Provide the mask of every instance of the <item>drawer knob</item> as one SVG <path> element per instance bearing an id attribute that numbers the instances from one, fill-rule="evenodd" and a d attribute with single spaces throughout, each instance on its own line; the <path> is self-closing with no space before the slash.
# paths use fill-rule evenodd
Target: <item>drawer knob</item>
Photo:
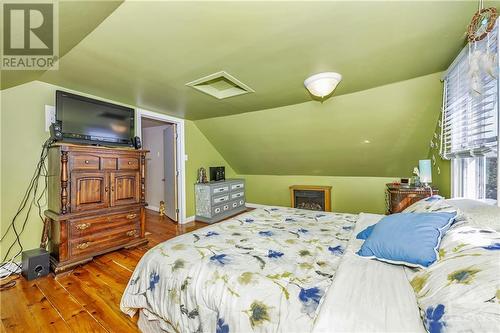
<path id="1" fill-rule="evenodd" d="M 130 230 L 132 231 L 129 231 L 125 234 L 130 237 L 136 235 L 136 230 Z"/>
<path id="2" fill-rule="evenodd" d="M 76 225 L 76 228 L 79 230 L 84 230 L 88 228 L 89 226 L 90 228 L 90 223 L 84 223 Z"/>
<path id="3" fill-rule="evenodd" d="M 84 162 L 85 164 L 89 164 L 89 160 L 85 160 Z"/>
<path id="4" fill-rule="evenodd" d="M 129 214 L 125 217 L 128 219 L 133 219 L 137 217 L 137 214 Z"/>
<path id="5" fill-rule="evenodd" d="M 132 165 L 133 162 L 132 161 L 128 161 L 128 165 Z"/>
<path id="6" fill-rule="evenodd" d="M 76 248 L 81 250 L 84 249 L 88 248 L 89 246 L 89 242 L 83 242 L 85 243 L 81 243 L 76 246 Z"/>

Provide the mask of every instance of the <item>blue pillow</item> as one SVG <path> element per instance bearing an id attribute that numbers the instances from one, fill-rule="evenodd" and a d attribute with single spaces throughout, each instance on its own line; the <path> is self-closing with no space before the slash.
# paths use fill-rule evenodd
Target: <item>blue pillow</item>
<path id="1" fill-rule="evenodd" d="M 365 240 L 370 236 L 372 232 L 374 227 L 375 227 L 375 223 L 374 225 L 369 226 L 357 234 L 356 239 Z"/>
<path id="2" fill-rule="evenodd" d="M 444 234 L 453 222 L 456 216 L 456 212 L 439 212 L 437 213 L 402 213 L 390 215 L 383 218 L 377 223 L 357 254 L 363 257 L 373 258 L 383 261 L 396 264 L 401 264 L 413 267 L 427 267 L 437 260 L 438 256 L 438 250 L 441 239 Z"/>

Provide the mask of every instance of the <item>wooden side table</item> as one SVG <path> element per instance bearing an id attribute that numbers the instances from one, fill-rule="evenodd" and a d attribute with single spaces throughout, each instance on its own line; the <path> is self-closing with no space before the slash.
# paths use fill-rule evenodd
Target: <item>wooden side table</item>
<path id="1" fill-rule="evenodd" d="M 438 189 L 432 186 L 432 189 L 423 187 L 405 187 L 398 184 L 388 183 L 390 184 L 386 184 L 386 204 L 387 214 L 391 214 L 398 213 L 402 211 L 409 206 L 418 201 L 425 198 L 435 194 L 440 193 Z"/>

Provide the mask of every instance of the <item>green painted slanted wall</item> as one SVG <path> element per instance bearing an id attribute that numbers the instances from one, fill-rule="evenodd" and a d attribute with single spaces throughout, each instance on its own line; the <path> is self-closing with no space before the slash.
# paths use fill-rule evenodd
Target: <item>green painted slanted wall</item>
<path id="1" fill-rule="evenodd" d="M 361 212 L 378 213 L 383 214 L 385 211 L 385 184 L 397 180 L 396 178 L 384 177 L 332 177 L 310 176 L 284 176 L 262 175 L 241 175 L 246 181 L 246 193 L 248 202 L 267 205 L 290 206 L 290 197 L 289 186 L 294 185 L 315 185 L 332 186 L 332 197 L 331 199 L 332 211 L 338 212 L 357 213 Z"/>
<path id="2" fill-rule="evenodd" d="M 408 177 L 419 160 L 427 157 L 430 141 L 441 106 L 441 91 L 440 72 L 421 77 L 346 95 L 335 96 L 322 102 L 315 101 L 230 116 L 194 121 L 198 127 L 238 174 L 289 175 L 388 177 Z"/>
<path id="3" fill-rule="evenodd" d="M 188 156 L 188 160 L 186 163 L 186 195 L 187 217 L 195 215 L 194 188 L 197 178 L 197 171 L 200 167 L 204 167 L 208 171 L 210 166 L 226 166 L 226 178 L 236 178 L 237 176 L 235 172 L 201 132 L 192 121 L 185 121 L 186 141 L 186 153 Z"/>
<path id="4" fill-rule="evenodd" d="M 421 77 L 351 94 L 330 98 L 322 103 L 315 101 L 231 116 L 199 120 L 194 122 L 241 177 L 245 178 L 247 183 L 247 201 L 253 203 L 289 206 L 290 202 L 288 186 L 293 185 L 332 185 L 332 209 L 341 212 L 362 212 L 385 213 L 385 184 L 403 177 L 409 177 L 420 159 L 426 159 L 429 153 L 429 143 L 440 114 L 442 93 L 441 72 Z M 443 166 L 441 177 L 435 176 L 437 186 L 450 187 L 446 183 L 447 169 Z M 449 193 L 445 187 L 443 194 Z M 363 142 L 369 140 L 369 145 Z"/>
<path id="5" fill-rule="evenodd" d="M 2 234 L 5 232 L 19 205 L 23 194 L 34 171 L 42 144 L 49 136 L 44 127 L 44 105 L 55 105 L 55 89 L 70 90 L 38 81 L 34 81 L 26 84 L 0 91 L 1 105 L 0 115 L 1 119 L 1 170 L 0 177 L 1 181 L 0 214 L 1 221 L 0 230 Z M 186 194 L 187 216 L 192 216 L 194 212 L 194 195 L 193 185 L 196 180 L 196 171 L 200 166 L 225 165 L 229 176 L 233 176 L 234 172 L 220 155 L 191 121 L 185 121 L 186 151 L 188 158 L 186 165 Z M 34 208 L 22 237 L 22 243 L 25 249 L 35 248 L 39 245 L 42 228 L 42 223 Z M 0 256 L 2 257 L 13 239 L 12 234 L 0 244 Z"/>

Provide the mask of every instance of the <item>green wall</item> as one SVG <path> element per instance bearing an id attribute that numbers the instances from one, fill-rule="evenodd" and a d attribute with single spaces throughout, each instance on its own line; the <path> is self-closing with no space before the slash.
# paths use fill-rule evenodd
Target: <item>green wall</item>
<path id="1" fill-rule="evenodd" d="M 0 200 L 2 208 L 1 215 L 1 230 L 3 235 L 15 213 L 18 207 L 30 179 L 33 174 L 42 145 L 48 136 L 44 129 L 44 105 L 54 105 L 54 88 L 47 84 L 36 82 L 30 83 L 0 91 L 2 97 L 0 114 L 1 120 L 1 153 L 2 157 L 1 164 L 1 195 Z M 27 249 L 33 248 L 39 245 L 42 226 L 42 221 L 38 217 L 35 207 L 26 225 L 26 229 L 21 238 L 23 246 Z M 1 242 L 1 261 L 8 246 L 12 243 L 14 233 L 10 232 L 7 238 Z M 20 226 L 25 214 L 18 219 L 18 226 Z"/>
<path id="2" fill-rule="evenodd" d="M 332 210 L 338 212 L 358 213 L 360 212 L 379 213 L 383 214 L 385 211 L 385 184 L 397 180 L 396 178 L 384 177 L 329 177 L 307 176 L 286 176 L 264 175 L 241 175 L 246 181 L 246 193 L 248 202 L 260 204 L 284 206 L 290 206 L 290 197 L 289 186 L 294 185 L 321 185 L 332 186 L 332 196 L 331 200 Z"/>
<path id="3" fill-rule="evenodd" d="M 439 190 L 439 194 L 447 198 L 451 198 L 451 163 L 449 160 L 445 160 L 436 155 L 436 165 L 433 169 L 433 181 L 432 185 L 437 187 Z M 437 171 L 437 166 L 439 166 L 441 172 L 438 176 Z M 428 157 L 431 158 L 432 155 Z"/>
<path id="4" fill-rule="evenodd" d="M 226 166 L 226 178 L 235 178 L 236 174 L 219 153 L 210 143 L 192 121 L 185 121 L 186 141 L 186 153 L 188 156 L 188 160 L 186 163 L 186 195 L 187 217 L 195 215 L 194 190 L 194 184 L 196 183 L 197 175 L 197 171 L 200 167 L 204 167 L 208 171 L 210 166 Z"/>
<path id="5" fill-rule="evenodd" d="M 432 185 L 439 189 L 439 194 L 447 198 L 451 198 L 451 162 L 448 160 L 442 159 L 439 154 L 440 134 L 441 129 L 438 122 L 441 115 L 441 113 L 438 113 L 436 121 L 435 135 L 439 138 L 433 138 L 434 143 L 439 144 L 433 148 L 430 146 L 427 158 L 431 160 L 434 155 L 436 162 L 436 164 L 432 166 Z M 439 168 L 440 172 L 438 175 L 438 169 Z"/>
<path id="6" fill-rule="evenodd" d="M 1 105 L 0 117 L 1 121 L 1 168 L 0 177 L 1 191 L 0 204 L 1 232 L 4 233 L 15 213 L 34 170 L 43 143 L 49 136 L 44 127 L 45 122 L 44 105 L 55 105 L 55 89 L 70 90 L 38 81 L 34 81 L 29 83 L 0 91 Z M 198 129 L 192 121 L 185 121 L 186 152 L 188 159 L 186 166 L 186 196 L 187 216 L 194 215 L 194 202 L 193 185 L 196 180 L 197 169 L 201 166 L 218 165 L 225 165 L 228 169 L 228 175 L 233 176 L 234 172 Z M 25 249 L 35 248 L 39 245 L 42 228 L 42 222 L 33 210 L 22 237 L 22 243 Z M 7 248 L 13 240 L 13 236 L 12 232 L 0 245 L 2 259 Z"/>

